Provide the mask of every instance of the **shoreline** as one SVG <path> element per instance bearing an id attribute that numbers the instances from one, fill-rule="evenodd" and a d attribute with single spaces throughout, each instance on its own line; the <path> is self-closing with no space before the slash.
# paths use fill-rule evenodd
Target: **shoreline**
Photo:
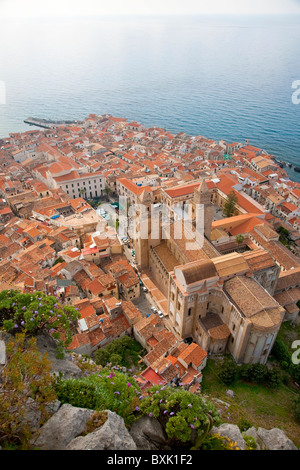
<path id="1" fill-rule="evenodd" d="M 83 120 L 52 120 L 44 118 L 37 118 L 29 117 L 23 120 L 23 123 L 30 127 L 34 127 L 40 130 L 43 129 L 54 129 L 59 126 L 64 125 L 79 124 L 79 125 L 83 123 Z M 269 154 L 274 162 L 282 169 L 286 172 L 288 180 L 298 183 L 300 183 L 300 166 L 295 165 L 295 164 L 281 159 L 271 154 Z M 20 131 L 16 131 L 9 133 L 9 136 L 0 137 L 0 141 L 3 140 L 9 139 L 11 134 L 15 134 L 19 133 L 28 132 L 25 130 Z M 287 170 L 294 173 L 289 174 Z M 263 147 L 261 151 L 266 151 Z M 292 177 L 295 176 L 295 178 Z"/>

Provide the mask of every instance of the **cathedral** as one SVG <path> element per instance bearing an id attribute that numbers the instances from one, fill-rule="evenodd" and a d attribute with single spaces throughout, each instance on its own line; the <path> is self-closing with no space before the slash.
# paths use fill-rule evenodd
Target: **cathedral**
<path id="1" fill-rule="evenodd" d="M 280 271 L 278 263 L 262 249 L 257 248 L 250 252 L 241 253 L 236 251 L 222 255 L 210 239 L 215 207 L 211 201 L 211 194 L 203 178 L 194 190 L 193 198 L 179 207 L 166 208 L 159 204 L 153 204 L 150 196 L 145 190 L 139 197 L 134 223 L 136 261 L 141 272 L 148 271 L 168 300 L 168 323 L 178 337 L 184 339 L 189 337 L 208 353 L 217 354 L 229 352 L 238 364 L 247 363 L 258 363 L 265 364 L 285 315 L 285 310 L 273 297 Z M 256 263 L 251 262 L 255 257 Z"/>

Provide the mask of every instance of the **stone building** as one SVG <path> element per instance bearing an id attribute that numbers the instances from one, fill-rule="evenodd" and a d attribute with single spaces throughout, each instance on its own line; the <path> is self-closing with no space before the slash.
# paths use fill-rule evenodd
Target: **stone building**
<path id="1" fill-rule="evenodd" d="M 209 191 L 204 181 L 195 188 L 191 207 L 195 209 L 198 204 L 202 204 L 205 216 L 202 233 L 196 230 L 192 211 L 192 222 L 171 218 L 165 225 L 162 217 L 155 220 L 155 238 L 151 229 L 153 213 L 151 206 L 151 199 L 145 192 L 140 196 L 141 209 L 137 213 L 135 224 L 136 234 L 136 259 L 141 271 L 148 271 L 168 300 L 168 323 L 178 337 L 184 338 L 191 337 L 204 350 L 210 353 L 219 353 L 230 352 L 238 363 L 266 363 L 267 359 L 286 314 L 285 308 L 273 298 L 280 272 L 280 266 L 274 257 L 260 246 L 253 244 L 251 250 L 243 253 L 233 252 L 222 255 L 210 240 L 213 208 Z"/>

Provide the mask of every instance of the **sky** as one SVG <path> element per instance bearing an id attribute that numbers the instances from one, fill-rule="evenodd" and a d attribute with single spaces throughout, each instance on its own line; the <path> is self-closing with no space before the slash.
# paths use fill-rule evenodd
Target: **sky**
<path id="1" fill-rule="evenodd" d="M 58 17 L 79 16 L 136 15 L 162 15 L 187 14 L 191 15 L 208 14 L 237 14 L 241 15 L 246 14 L 293 14 L 300 13 L 300 0 L 196 0 L 85 0 L 0 0 L 0 19 L 17 18 Z"/>

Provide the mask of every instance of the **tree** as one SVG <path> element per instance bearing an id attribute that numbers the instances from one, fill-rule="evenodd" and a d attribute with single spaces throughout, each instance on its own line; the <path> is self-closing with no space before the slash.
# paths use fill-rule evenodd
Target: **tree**
<path id="1" fill-rule="evenodd" d="M 233 189 L 228 195 L 225 201 L 223 210 L 226 216 L 229 217 L 233 216 L 235 212 L 236 206 L 238 199 L 238 198 L 235 191 Z"/>
<path id="2" fill-rule="evenodd" d="M 27 336 L 34 336 L 41 332 L 50 334 L 57 344 L 57 349 L 60 355 L 63 355 L 63 349 L 67 347 L 70 343 L 75 330 L 76 319 L 80 317 L 80 313 L 71 305 L 63 305 L 57 297 L 53 295 L 46 295 L 45 293 L 38 291 L 34 293 L 22 293 L 16 290 L 5 290 L 0 293 L 0 328 L 3 327 L 5 331 L 11 334 L 23 333 Z"/>
<path id="3" fill-rule="evenodd" d="M 244 236 L 242 234 L 238 234 L 236 237 L 236 240 L 237 244 L 241 244 L 244 240 Z"/>
<path id="4" fill-rule="evenodd" d="M 106 195 L 108 201 L 108 197 L 111 192 L 111 188 L 109 186 L 105 186 L 104 191 Z"/>
<path id="5" fill-rule="evenodd" d="M 142 352 L 142 348 L 140 344 L 135 340 L 126 335 L 121 338 L 114 340 L 103 349 L 102 347 L 95 352 L 94 356 L 96 364 L 104 366 L 108 363 L 110 363 L 113 365 L 117 365 L 126 367 L 130 367 L 132 364 L 136 365 L 138 364 L 139 356 Z"/>
<path id="6" fill-rule="evenodd" d="M 1 371 L 0 380 L 0 441 L 2 446 L 6 444 L 14 444 L 26 449 L 32 434 L 30 423 L 30 416 L 32 412 L 39 415 L 41 425 L 49 417 L 47 405 L 57 399 L 54 387 L 54 379 L 51 373 L 51 365 L 46 355 L 41 355 L 37 349 L 35 338 L 26 339 L 25 333 L 22 334 L 17 334 L 6 344 L 6 363 Z"/>

